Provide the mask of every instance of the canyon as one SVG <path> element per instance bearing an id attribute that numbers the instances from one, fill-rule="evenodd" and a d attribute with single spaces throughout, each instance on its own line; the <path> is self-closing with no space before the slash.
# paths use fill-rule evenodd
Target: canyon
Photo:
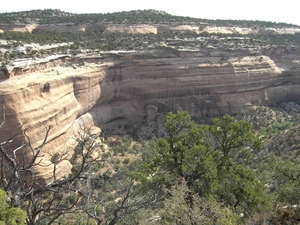
<path id="1" fill-rule="evenodd" d="M 158 46 L 151 49 L 130 51 L 113 51 L 79 54 L 75 56 L 67 55 L 54 55 L 41 59 L 19 59 L 9 65 L 3 66 L 0 72 L 0 92 L 2 105 L 0 113 L 5 121 L 0 130 L 0 142 L 5 141 L 20 129 L 26 131 L 27 135 L 21 134 L 9 145 L 13 148 L 28 141 L 26 136 L 30 138 L 33 149 L 39 148 L 44 139 L 47 127 L 51 128 L 46 143 L 43 149 L 43 165 L 35 170 L 37 175 L 48 181 L 52 179 L 51 171 L 42 166 L 54 166 L 51 162 L 51 156 L 57 152 L 63 153 L 68 152 L 70 158 L 73 152 L 72 140 L 76 139 L 76 130 L 81 129 L 100 129 L 106 132 L 119 134 L 126 133 L 135 134 L 139 137 L 147 136 L 147 132 L 140 127 L 153 126 L 153 121 L 162 120 L 162 116 L 169 111 L 188 111 L 194 119 L 198 119 L 226 114 L 239 114 L 247 112 L 260 105 L 274 105 L 278 102 L 299 99 L 300 93 L 300 51 L 299 47 L 273 46 L 253 49 L 244 47 L 241 49 L 208 47 L 196 49 L 177 49 L 170 46 Z M 71 170 L 71 165 L 68 160 L 64 160 L 60 166 L 59 175 L 63 176 Z M 151 131 L 155 131 L 158 127 L 153 127 Z"/>
<path id="2" fill-rule="evenodd" d="M 300 187 L 296 168 L 299 161 L 300 81 L 300 25 L 266 21 L 228 20 L 214 20 L 175 16 L 156 10 L 136 10 L 102 14 L 77 14 L 50 9 L 0 13 L 0 115 L 0 186 L 5 192 L 8 205 L 26 211 L 26 224 L 79 224 L 168 223 L 175 220 L 190 224 L 194 215 L 200 215 L 191 223 L 249 224 L 280 223 L 284 212 L 291 223 L 297 223 L 299 196 L 295 195 Z M 186 220 L 182 216 L 183 211 L 187 215 Z"/>

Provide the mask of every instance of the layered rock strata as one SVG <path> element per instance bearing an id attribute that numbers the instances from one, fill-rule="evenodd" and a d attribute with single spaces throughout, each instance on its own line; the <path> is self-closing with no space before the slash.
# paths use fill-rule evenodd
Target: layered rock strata
<path id="1" fill-rule="evenodd" d="M 203 24 L 201 26 L 193 24 L 181 24 L 177 23 L 171 24 L 139 24 L 135 25 L 117 24 L 83 24 L 65 23 L 60 24 L 24 24 L 16 25 L 4 24 L 0 24 L 0 33 L 7 32 L 30 32 L 35 31 L 58 32 L 63 32 L 80 33 L 94 31 L 100 31 L 104 33 L 139 33 L 143 34 L 148 33 L 153 33 L 155 34 L 168 31 L 185 32 L 191 32 L 200 33 L 204 32 L 211 33 L 220 33 L 233 34 L 237 33 L 244 34 L 294 34 L 300 32 L 300 28 L 273 28 L 263 27 L 259 29 L 254 28 L 234 27 L 222 27 L 210 26 Z"/>
<path id="2" fill-rule="evenodd" d="M 102 129 L 117 129 L 121 127 L 127 129 L 135 130 L 145 121 L 145 117 L 154 117 L 159 113 L 165 113 L 169 111 L 178 111 L 185 110 L 190 112 L 193 117 L 214 116 L 226 113 L 234 114 L 248 111 L 257 105 L 271 105 L 283 100 L 298 98 L 300 91 L 299 87 L 300 77 L 299 57 L 298 50 L 289 50 L 282 48 L 266 49 L 256 53 L 215 50 L 195 51 L 179 51 L 167 48 L 162 48 L 145 54 L 137 53 L 130 55 L 119 53 L 118 61 L 115 61 L 114 66 L 109 68 L 105 77 L 101 84 L 102 94 L 96 105 L 89 111 Z"/>
<path id="3" fill-rule="evenodd" d="M 105 75 L 105 65 L 91 66 L 87 67 L 85 66 L 76 69 L 67 67 L 58 66 L 50 68 L 46 68 L 41 64 L 43 69 L 34 72 L 12 77 L 11 78 L 0 82 L 0 93 L 4 107 L 0 110 L 1 115 L 5 115 L 5 122 L 0 131 L 0 142 L 8 139 L 20 129 L 25 130 L 33 149 L 38 148 L 42 143 L 46 135 L 46 128 L 50 129 L 46 144 L 43 148 L 41 166 L 36 170 L 38 177 L 43 177 L 47 179 L 52 177 L 53 166 L 51 162 L 51 158 L 55 152 L 64 153 L 68 151 L 68 159 L 73 155 L 72 146 L 65 145 L 69 139 L 74 139 L 72 126 L 78 117 L 87 113 L 95 104 L 100 97 L 101 93 L 99 84 Z M 72 165 L 66 160 L 60 163 L 57 176 L 67 175 Z M 12 149 L 23 143 L 29 143 L 25 135 L 18 135 L 10 145 Z M 78 121 L 89 126 L 93 125 L 90 119 L 85 115 L 84 120 Z M 32 152 L 28 148 L 28 158 Z"/>
<path id="4" fill-rule="evenodd" d="M 103 129 L 131 132 L 136 131 L 144 123 L 166 112 L 188 110 L 194 118 L 231 113 L 231 114 L 245 112 L 258 105 L 271 105 L 284 100 L 299 99 L 300 89 L 300 60 L 299 49 L 279 47 L 274 47 L 254 51 L 250 49 L 241 50 L 215 49 L 200 49 L 196 51 L 178 50 L 171 48 L 158 48 L 150 50 L 125 52 L 104 52 L 95 54 L 78 56 L 74 58 L 67 56 L 57 58 L 49 64 L 45 63 L 18 64 L 18 67 L 9 67 L 0 83 L 1 94 L 5 107 L 5 115 L 6 121 L 0 132 L 1 141 L 6 139 L 15 132 L 17 128 L 23 125 L 22 129 L 26 129 L 34 148 L 42 142 L 45 134 L 45 126 L 51 127 L 47 143 L 43 150 L 47 154 L 43 155 L 45 163 L 50 163 L 50 155 L 57 151 L 63 152 L 68 149 L 66 143 L 68 139 L 72 138 L 74 129 L 81 124 L 91 126 L 96 125 Z M 51 176 L 51 171 L 40 169 L 37 173 L 49 180 Z M 25 136 L 20 136 L 16 144 L 26 140 Z"/>

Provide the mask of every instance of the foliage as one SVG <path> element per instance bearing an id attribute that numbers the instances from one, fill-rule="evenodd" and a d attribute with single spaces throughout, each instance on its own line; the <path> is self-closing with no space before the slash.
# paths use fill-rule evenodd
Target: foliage
<path id="1" fill-rule="evenodd" d="M 278 122 L 273 123 L 275 124 L 270 125 L 267 127 L 263 127 L 260 132 L 262 133 L 260 134 L 263 134 L 276 133 L 276 132 L 284 130 L 293 125 L 293 122 L 287 121 L 285 122 L 280 123 Z"/>
<path id="2" fill-rule="evenodd" d="M 35 30 L 32 33 L 28 32 L 8 32 L 0 33 L 0 39 L 7 40 L 8 44 L 3 46 L 6 51 L 0 52 L 0 60 L 2 64 L 7 64 L 12 60 L 19 58 L 30 57 L 39 57 L 54 53 L 71 54 L 75 55 L 83 51 L 93 51 L 91 52 L 118 50 L 136 50 L 148 48 L 155 46 L 167 45 L 177 49 L 185 49 L 189 48 L 196 49 L 209 47 L 213 46 L 218 48 L 234 46 L 236 50 L 242 47 L 253 48 L 264 46 L 268 48 L 272 45 L 275 47 L 279 45 L 289 46 L 289 51 L 296 52 L 299 45 L 299 39 L 300 33 L 290 34 L 242 34 L 236 33 L 230 34 L 201 32 L 200 34 L 196 32 L 179 32 L 168 30 L 164 31 L 160 31 L 156 34 L 152 33 L 148 34 L 112 33 L 107 34 L 103 32 L 107 24 L 146 24 L 187 25 L 197 26 L 200 30 L 207 26 L 229 26 L 248 27 L 256 30 L 260 28 L 277 28 L 298 27 L 291 24 L 260 21 L 230 20 L 213 20 L 201 19 L 171 15 L 165 12 L 154 10 L 134 10 L 126 12 L 119 12 L 103 14 L 76 14 L 65 12 L 55 9 L 47 9 L 43 10 L 35 10 L 19 12 L 4 13 L 0 13 L 0 21 L 5 24 L 63 24 L 67 26 L 75 26 L 79 24 L 91 24 L 97 26 L 97 29 L 80 33 L 62 32 L 51 32 Z M 46 51 L 42 48 L 22 47 L 27 44 L 31 44 L 36 43 L 43 45 L 62 44 L 55 47 L 48 47 Z"/>
<path id="3" fill-rule="evenodd" d="M 298 161 L 297 163 L 297 160 L 290 158 L 284 160 L 277 158 L 274 157 L 273 160 L 272 166 L 271 168 L 273 172 L 272 177 L 271 175 L 273 185 L 276 185 L 277 189 L 276 193 L 275 194 L 276 202 L 278 202 L 282 204 L 295 205 L 299 204 L 300 200 L 299 190 L 300 180 L 300 166 Z"/>
<path id="4" fill-rule="evenodd" d="M 91 128 L 83 125 L 78 127 L 74 135 L 75 139 L 72 145 L 74 148 L 68 150 L 74 153 L 72 158 L 66 152 L 44 153 L 44 157 L 49 154 L 48 158 L 51 163 L 43 166 L 52 170 L 53 179 L 47 183 L 41 182 L 35 174 L 30 172 L 34 170 L 36 166 L 40 166 L 44 159 L 39 156 L 47 140 L 50 128 L 45 125 L 46 130 L 44 139 L 39 147 L 33 148 L 31 141 L 26 131 L 19 130 L 16 134 L 6 140 L 1 141 L 0 146 L 0 155 L 2 160 L 0 165 L 1 185 L 9 195 L 10 201 L 8 205 L 13 206 L 17 206 L 26 210 L 26 224 L 30 225 L 47 224 L 116 224 L 141 210 L 154 206 L 159 204 L 164 195 L 161 191 L 161 184 L 152 185 L 152 188 L 145 191 L 146 186 L 137 182 L 129 176 L 129 169 L 138 170 L 142 163 L 134 163 L 130 156 L 137 154 L 137 152 L 131 151 L 132 147 L 132 139 L 125 137 L 116 140 L 117 147 L 123 145 L 124 149 L 120 149 L 125 154 L 117 157 L 124 158 L 123 163 L 127 167 L 121 166 L 116 171 L 110 171 L 109 169 L 101 170 L 102 164 L 107 165 L 107 161 L 113 162 L 110 154 L 104 158 L 97 154 L 106 153 L 100 140 L 98 134 L 92 133 Z M 67 176 L 61 177 L 57 176 L 57 170 L 63 160 L 68 160 L 73 164 L 72 173 Z M 22 133 L 27 139 L 27 141 L 14 148 L 9 144 L 13 141 L 17 143 L 14 138 Z M 2 128 L 6 121 L 5 108 L 3 105 L 2 112 L 2 121 L 0 124 L 0 132 L 3 132 Z M 13 208 L 11 209 L 18 213 L 17 209 Z M 110 164 L 107 168 L 111 168 Z"/>
<path id="5" fill-rule="evenodd" d="M 195 123 L 187 112 L 171 113 L 167 113 L 165 125 L 167 137 L 158 141 L 157 150 L 157 155 L 150 166 L 152 172 L 156 171 L 157 174 L 163 174 L 166 186 L 170 188 L 176 183 L 178 179 L 184 179 L 189 189 L 193 192 L 197 193 L 200 197 L 209 198 L 213 197 L 217 201 L 223 202 L 226 206 L 231 207 L 237 212 L 241 212 L 248 215 L 269 204 L 264 189 L 264 184 L 260 182 L 255 173 L 251 168 L 247 167 L 247 162 L 252 160 L 252 153 L 259 150 L 262 146 L 262 142 L 248 122 L 242 120 L 238 121 L 226 114 L 222 119 L 214 119 L 213 125 L 199 125 Z M 195 203 L 191 202 L 191 207 Z"/>
<path id="6" fill-rule="evenodd" d="M 7 203 L 8 197 L 5 191 L 4 191 L 0 189 L 0 203 L 1 201 L 0 210 L 0 224 L 12 225 L 20 225 L 25 224 L 26 218 L 26 213 L 22 209 L 14 207 L 12 207 Z"/>
<path id="7" fill-rule="evenodd" d="M 182 181 L 170 188 L 169 193 L 169 197 L 165 199 L 163 208 L 159 212 L 161 216 L 161 220 L 159 224 L 199 224 L 208 225 L 213 224 L 220 225 L 227 224 L 225 225 L 241 224 L 242 220 L 240 216 L 236 214 L 229 208 L 225 206 L 221 203 L 215 201 L 215 199 L 203 198 L 199 197 L 199 195 L 190 191 L 184 180 L 180 180 Z M 189 204 L 189 199 L 192 199 L 194 203 L 192 209 Z"/>
<path id="8" fill-rule="evenodd" d="M 291 124 L 289 114 L 276 113 L 268 119 L 263 116 L 253 115 L 249 121 L 277 127 L 276 136 L 268 135 L 259 138 L 256 131 L 245 120 L 237 120 L 228 115 L 215 119 L 208 125 L 200 125 L 195 123 L 187 112 L 167 113 L 165 124 L 165 137 L 160 139 L 144 140 L 134 140 L 128 136 L 116 137 L 105 137 L 109 150 L 104 151 L 94 135 L 89 135 L 88 130 L 82 130 L 82 135 L 78 138 L 74 156 L 71 161 L 76 165 L 65 183 L 54 177 L 54 182 L 50 183 L 38 190 L 31 187 L 32 194 L 25 198 L 21 195 L 21 201 L 16 201 L 22 186 L 11 187 L 7 192 L 11 201 L 3 206 L 11 209 L 21 210 L 12 206 L 16 204 L 27 210 L 28 224 L 99 224 L 236 224 L 297 224 L 299 219 L 299 180 L 300 175 L 299 162 L 299 126 L 295 116 Z M 61 153 L 55 153 L 49 156 L 52 163 L 57 165 L 65 156 Z M 36 217 L 32 216 L 35 208 L 46 210 Z M 99 150 L 101 154 L 96 160 L 89 154 Z M 0 143 L 2 150 L 8 150 L 8 141 Z M 262 138 L 265 138 L 265 144 L 262 149 Z M 11 171 L 19 172 L 17 167 Z M 25 161 L 19 161 L 25 167 Z M 57 215 L 55 209 L 62 213 Z M 269 202 L 273 208 L 268 208 Z M 15 151 L 21 152 L 22 148 Z"/>
<path id="9" fill-rule="evenodd" d="M 78 14 L 66 12 L 56 9 L 45 9 L 43 10 L 34 10 L 17 12 L 1 13 L 0 16 L 0 22 L 8 24 L 28 24 L 32 23 L 41 24 L 48 24 L 69 23 L 82 24 L 86 23 L 97 24 L 101 24 L 105 23 L 112 24 L 153 24 L 166 23 L 181 24 L 185 23 L 192 24 L 207 24 L 211 26 L 231 26 L 254 27 L 268 27 L 272 28 L 289 27 L 298 27 L 292 24 L 261 21 L 237 20 L 219 20 L 199 19 L 195 18 L 171 15 L 163 11 L 153 10 L 136 10 L 108 13 Z"/>
<path id="10" fill-rule="evenodd" d="M 300 211 L 298 207 L 296 206 L 297 207 L 282 206 L 282 205 L 276 209 L 272 214 L 270 217 L 270 223 L 273 225 L 294 225 L 299 224 L 300 218 Z"/>

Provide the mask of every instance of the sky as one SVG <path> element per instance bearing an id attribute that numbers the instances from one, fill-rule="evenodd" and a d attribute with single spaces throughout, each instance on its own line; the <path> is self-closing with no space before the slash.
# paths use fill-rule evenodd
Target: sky
<path id="1" fill-rule="evenodd" d="M 187 16 L 206 19 L 224 19 L 247 20 L 259 20 L 275 22 L 285 22 L 300 25 L 299 7 L 296 0 L 286 0 L 282 1 L 268 0 L 252 0 L 248 1 L 238 0 L 185 0 L 180 1 L 156 0 L 104 0 L 97 0 L 99 1 L 91 0 L 76 1 L 64 0 L 9 0 L 1 4 L 0 12 L 10 12 L 23 11 L 35 9 L 59 9 L 63 11 L 75 13 L 107 13 L 134 10 L 153 9 L 165 11 L 173 15 L 182 16 Z"/>

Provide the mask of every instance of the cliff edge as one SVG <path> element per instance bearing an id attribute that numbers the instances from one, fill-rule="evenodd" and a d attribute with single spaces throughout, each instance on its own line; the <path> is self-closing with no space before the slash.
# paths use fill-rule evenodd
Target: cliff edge
<path id="1" fill-rule="evenodd" d="M 45 126 L 51 128 L 44 151 L 43 162 L 49 165 L 51 154 L 58 152 L 73 151 L 66 144 L 68 140 L 74 138 L 74 124 L 78 123 L 88 126 L 97 126 L 105 130 L 121 132 L 134 132 L 151 119 L 155 119 L 159 114 L 163 114 L 169 111 L 189 111 L 194 118 L 218 115 L 226 113 L 234 114 L 246 112 L 258 105 L 271 105 L 284 100 L 298 99 L 300 95 L 300 56 L 298 48 L 276 47 L 265 48 L 255 52 L 251 50 L 208 49 L 190 50 L 180 50 L 168 47 L 161 47 L 138 51 L 118 51 L 79 55 L 72 57 L 66 55 L 44 60 L 16 63 L 9 67 L 2 67 L 2 78 L 0 82 L 1 97 L 4 106 L 0 113 L 5 116 L 5 123 L 0 132 L 1 141 L 5 140 L 16 132 L 18 128 L 25 130 L 31 141 L 33 147 L 38 147 L 45 135 Z M 42 168 L 37 169 L 38 175 L 51 180 L 51 172 Z M 13 145 L 27 141 L 25 135 L 20 135 Z M 72 166 L 66 159 L 64 168 Z M 65 168 L 61 175 L 66 174 Z"/>

